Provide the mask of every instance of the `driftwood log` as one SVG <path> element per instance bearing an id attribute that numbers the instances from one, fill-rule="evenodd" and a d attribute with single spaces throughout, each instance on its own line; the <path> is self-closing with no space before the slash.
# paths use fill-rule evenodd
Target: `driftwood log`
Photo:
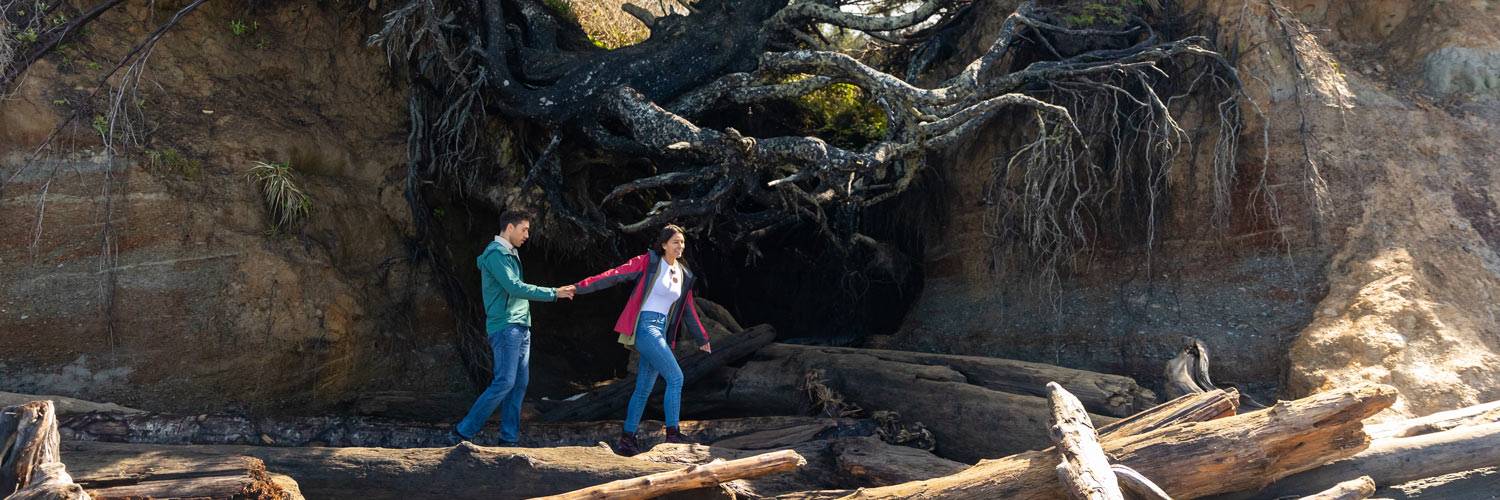
<path id="1" fill-rule="evenodd" d="M 1048 387 L 1052 413 L 1050 434 L 1060 460 L 1056 469 L 1058 477 L 1071 498 L 1082 500 L 1123 500 L 1124 496 L 1100 444 L 1096 432 L 1081 403 L 1058 384 L 1049 382 Z"/>
<path id="2" fill-rule="evenodd" d="M 1216 390 L 1203 393 L 1186 395 L 1099 429 L 1101 440 L 1117 439 L 1153 431 L 1178 424 L 1209 421 L 1234 415 L 1237 404 L 1237 394 L 1233 391 Z M 875 493 L 877 498 L 897 498 L 904 494 L 920 496 L 919 492 L 951 486 L 955 483 L 978 481 L 989 471 L 988 465 L 995 461 L 985 461 L 974 466 L 965 468 L 950 475 L 892 485 L 885 488 L 874 488 L 861 491 Z M 856 492 L 852 490 L 822 490 L 797 492 L 776 497 L 782 500 L 819 500 L 844 498 Z M 1035 473 L 1049 475 L 1056 481 L 1051 468 L 1056 462 L 1054 451 L 1028 451 L 1009 458 L 1025 457 L 1038 463 Z M 960 490 L 931 495 L 927 498 L 987 498 L 985 487 L 975 487 L 972 495 L 966 496 L 969 492 Z M 1060 487 L 1055 494 L 1063 494 Z"/>
<path id="3" fill-rule="evenodd" d="M 806 465 L 806 460 L 794 451 L 782 450 L 745 458 L 727 461 L 719 461 L 635 478 L 620 480 L 543 498 L 547 500 L 583 500 L 587 499 L 630 500 L 642 500 L 680 491 L 704 488 L 739 479 L 751 478 L 788 471 Z"/>
<path id="4" fill-rule="evenodd" d="M 449 425 L 392 421 L 366 417 L 311 417 L 255 418 L 227 415 L 106 414 L 94 413 L 64 417 L 60 424 L 62 436 L 68 441 L 95 441 L 146 444 L 240 444 L 274 446 L 317 446 L 405 448 L 445 447 Z M 777 442 L 763 443 L 778 433 L 805 436 L 805 440 L 874 435 L 877 425 L 871 420 L 804 417 L 751 417 L 747 418 L 680 422 L 683 434 L 700 442 L 713 443 L 727 439 L 737 439 L 735 446 L 748 447 L 764 444 L 763 448 L 778 446 Z M 519 445 L 526 447 L 590 446 L 602 441 L 613 441 L 621 431 L 619 421 L 523 424 Z M 641 435 L 650 442 L 662 436 L 661 421 L 643 421 L 640 428 Z M 492 432 L 485 439 L 496 439 Z"/>
<path id="5" fill-rule="evenodd" d="M 34 401 L 0 409 L 0 497 L 23 499 L 89 499 L 88 495 L 74 482 L 61 461 L 60 440 L 58 433 L 55 405 L 52 401 Z"/>
<path id="6" fill-rule="evenodd" d="M 1130 377 L 1066 368 L 1047 364 L 996 358 L 871 349 L 774 344 L 755 353 L 750 364 L 759 366 L 788 359 L 810 360 L 831 359 L 843 356 L 853 356 L 882 366 L 899 364 L 947 368 L 961 376 L 966 383 L 995 391 L 1046 398 L 1046 384 L 1055 381 L 1079 399 L 1088 411 L 1101 415 L 1119 417 L 1132 415 L 1156 405 L 1159 401 L 1155 393 L 1140 386 Z M 754 382 L 740 379 L 753 375 L 742 373 L 737 375 L 737 382 L 743 384 Z M 778 385 L 775 380 L 770 380 L 771 385 Z"/>
<path id="7" fill-rule="evenodd" d="M 689 385 L 727 364 L 740 360 L 774 341 L 776 333 L 770 325 L 761 325 L 713 340 L 714 353 L 697 352 L 678 358 L 684 377 L 684 386 Z M 589 421 L 622 416 L 634 389 L 635 377 L 625 377 L 595 390 L 576 400 L 561 402 L 542 414 L 542 420 L 549 422 L 578 421 Z"/>
<path id="8" fill-rule="evenodd" d="M 1173 500 L 1170 496 L 1163 491 L 1154 482 L 1132 469 L 1123 465 L 1115 464 L 1110 466 L 1122 488 L 1135 494 L 1136 498 L 1143 500 Z"/>
<path id="9" fill-rule="evenodd" d="M 1209 363 L 1206 345 L 1199 339 L 1188 337 L 1185 345 L 1174 358 L 1168 361 L 1164 374 L 1164 395 L 1169 398 L 1174 398 L 1186 394 L 1202 392 L 1216 388 L 1210 378 L 1208 369 Z"/>
<path id="10" fill-rule="evenodd" d="M 59 418 L 75 414 L 94 412 L 125 413 L 144 413 L 143 411 L 111 403 L 101 403 L 54 395 L 39 395 L 5 392 L 0 392 L 0 407 L 16 406 L 35 401 L 51 401 Z"/>
<path id="11" fill-rule="evenodd" d="M 795 412 L 821 407 L 829 414 L 842 413 L 827 406 L 857 407 L 865 411 L 894 410 L 907 421 L 920 422 L 936 436 L 936 454 L 945 458 L 967 462 L 1047 446 L 1048 400 L 1032 394 L 1043 394 L 1047 376 L 1065 381 L 1063 387 L 1078 386 L 1097 404 L 1119 409 L 1132 407 L 1155 396 L 1126 378 L 1038 364 L 976 357 L 937 355 L 891 351 L 774 344 L 763 348 L 735 372 L 725 399 L 757 407 L 760 411 Z M 1096 425 L 1114 421 L 1113 417 L 1093 416 Z"/>
<path id="12" fill-rule="evenodd" d="M 1367 449 L 1351 457 L 1305 472 L 1285 478 L 1247 497 L 1305 495 L 1323 490 L 1351 477 L 1368 476 L 1379 486 L 1395 485 L 1409 481 L 1469 470 L 1500 465 L 1500 423 L 1488 423 L 1483 425 L 1461 426 L 1446 431 L 1401 438 L 1384 438 L 1373 441 Z"/>
<path id="13" fill-rule="evenodd" d="M 966 469 L 968 465 L 938 457 L 929 452 L 909 447 L 890 445 L 874 437 L 840 439 L 832 447 L 836 468 L 845 476 L 854 480 L 859 487 L 883 486 L 950 475 Z"/>
<path id="14" fill-rule="evenodd" d="M 1294 401 L 1279 403 L 1270 409 L 1204 422 L 1170 424 L 1142 434 L 1101 433 L 1104 451 L 1119 462 L 1154 480 L 1165 492 L 1175 498 L 1190 498 L 1240 490 L 1251 490 L 1275 480 L 1338 459 L 1352 456 L 1366 447 L 1369 439 L 1363 433 L 1361 420 L 1389 406 L 1395 400 L 1395 389 L 1383 385 L 1363 385 L 1322 393 Z M 850 498 L 1000 498 L 1033 499 L 1059 498 L 1066 495 L 1053 469 L 1056 463 L 1055 455 L 1051 451 L 1029 452 L 980 463 L 955 475 L 880 488 L 864 489 L 846 496 Z"/>
<path id="15" fill-rule="evenodd" d="M 1391 437 L 1409 437 L 1452 429 L 1460 426 L 1500 422 L 1500 401 L 1491 402 L 1432 414 L 1427 416 L 1366 426 L 1366 432 L 1375 440 Z"/>
<path id="16" fill-rule="evenodd" d="M 141 459 L 104 462 L 84 460 L 72 460 L 77 480 L 95 500 L 128 500 L 177 498 L 253 500 L 300 500 L 302 496 L 296 482 L 287 477 L 269 473 L 263 461 L 252 457 L 232 455 L 191 459 L 152 456 Z"/>
<path id="17" fill-rule="evenodd" d="M 612 481 L 680 469 L 678 465 L 659 464 L 619 456 L 603 446 L 530 449 L 480 447 L 466 444 L 448 448 L 416 449 L 348 448 L 291 448 L 221 445 L 178 446 L 88 442 L 70 442 L 63 445 L 69 461 L 105 474 L 112 463 L 190 462 L 220 460 L 226 456 L 247 456 L 262 459 L 268 469 L 294 478 L 307 498 L 408 499 L 412 498 L 493 499 L 527 498 L 557 494 Z M 731 493 L 718 487 L 694 491 L 687 498 L 730 498 Z"/>
<path id="18" fill-rule="evenodd" d="M 1370 497 L 1376 490 L 1374 481 L 1368 476 L 1361 477 L 1340 483 L 1329 489 L 1319 493 L 1303 497 L 1298 500 L 1360 500 Z"/>

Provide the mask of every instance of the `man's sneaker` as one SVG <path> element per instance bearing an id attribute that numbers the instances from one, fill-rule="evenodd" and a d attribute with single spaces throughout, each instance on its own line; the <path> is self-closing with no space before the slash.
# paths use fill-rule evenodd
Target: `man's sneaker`
<path id="1" fill-rule="evenodd" d="M 620 456 L 630 457 L 640 453 L 639 446 L 635 435 L 631 433 L 622 433 L 616 446 L 616 451 Z"/>
<path id="2" fill-rule="evenodd" d="M 473 439 L 461 435 L 455 428 L 448 433 L 446 437 L 446 444 L 450 446 L 456 446 L 464 442 L 471 442 Z"/>
<path id="3" fill-rule="evenodd" d="M 680 431 L 678 427 L 666 427 L 666 436 L 665 441 L 666 443 L 687 444 L 696 444 L 695 442 L 685 437 Z"/>

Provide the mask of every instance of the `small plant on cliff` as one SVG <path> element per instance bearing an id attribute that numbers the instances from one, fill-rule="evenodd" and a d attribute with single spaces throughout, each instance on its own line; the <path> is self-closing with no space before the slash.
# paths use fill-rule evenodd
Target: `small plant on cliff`
<path id="1" fill-rule="evenodd" d="M 311 205 L 309 196 L 297 185 L 291 165 L 287 163 L 275 163 L 257 162 L 249 171 L 249 176 L 261 187 L 268 209 L 272 214 L 273 231 L 279 232 L 301 223 L 308 217 Z"/>
<path id="2" fill-rule="evenodd" d="M 258 30 L 259 26 L 257 22 L 246 23 L 243 21 L 237 19 L 230 21 L 229 26 L 232 33 L 236 36 L 241 36 L 253 33 Z"/>

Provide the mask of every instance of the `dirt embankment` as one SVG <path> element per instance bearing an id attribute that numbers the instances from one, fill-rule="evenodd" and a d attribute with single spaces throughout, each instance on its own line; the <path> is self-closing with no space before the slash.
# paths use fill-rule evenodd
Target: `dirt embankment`
<path id="1" fill-rule="evenodd" d="M 1500 137 L 1499 71 L 1490 62 L 1498 48 L 1494 2 L 1294 2 L 1278 12 L 1267 2 L 1201 2 L 1201 14 L 1219 26 L 1219 43 L 1239 50 L 1237 65 L 1251 102 L 1241 145 L 1235 219 L 1222 234 L 1209 224 L 1206 177 L 1182 163 L 1171 174 L 1164 237 L 1149 256 L 1139 250 L 1100 253 L 1073 277 L 1055 304 L 1037 300 L 1026 279 L 996 271 L 979 207 L 992 162 L 1009 154 L 1014 139 L 998 128 L 957 152 L 946 170 L 953 191 L 948 203 L 948 223 L 929 244 L 926 287 L 899 335 L 876 342 L 896 347 L 1038 360 L 1153 379 L 1187 334 L 1205 340 L 1214 353 L 1217 380 L 1249 385 L 1253 393 L 1292 397 L 1362 379 L 1400 387 L 1403 397 L 1389 413 L 1419 414 L 1500 398 L 1500 327 L 1493 298 L 1500 291 L 1493 175 L 1498 163 L 1491 147 Z M 987 11 L 968 40 L 988 40 L 1015 2 L 980 2 Z M 1250 196 L 1275 196 L 1280 225 Z M 986 45 L 967 41 L 954 60 L 966 60 Z M 1315 168 L 1327 188 L 1320 196 L 1309 181 Z M 1264 172 L 1266 190 L 1250 191 Z"/>
<path id="2" fill-rule="evenodd" d="M 284 410 L 336 403 L 367 389 L 461 389 L 447 308 L 429 285 L 424 269 L 406 261 L 410 214 L 402 197 L 405 162 L 404 93 L 391 83 L 381 52 L 363 44 L 376 19 L 375 13 L 326 4 L 278 3 L 268 7 L 210 3 L 183 20 L 154 50 L 134 99 L 143 143 L 123 146 L 113 162 L 106 161 L 96 124 L 107 128 L 106 112 L 84 101 L 101 74 L 177 7 L 163 3 L 133 3 L 96 21 L 87 35 L 34 66 L 13 97 L 0 102 L 0 171 L 8 180 L 0 195 L 0 334 L 5 346 L 0 372 L 6 390 L 74 395 L 159 410 L 199 411 L 237 407 Z M 274 232 L 261 194 L 245 173 L 256 162 L 289 162 L 311 200 L 308 226 L 290 235 Z M 36 163 L 25 160 L 56 125 L 76 110 L 80 116 Z"/>

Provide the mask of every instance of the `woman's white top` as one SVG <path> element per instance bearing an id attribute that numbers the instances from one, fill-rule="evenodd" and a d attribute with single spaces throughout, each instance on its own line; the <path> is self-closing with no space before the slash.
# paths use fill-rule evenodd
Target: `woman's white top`
<path id="1" fill-rule="evenodd" d="M 685 278 L 680 265 L 669 265 L 665 259 L 661 259 L 656 278 L 648 293 L 642 309 L 667 315 L 672 305 L 682 294 L 682 285 Z"/>

